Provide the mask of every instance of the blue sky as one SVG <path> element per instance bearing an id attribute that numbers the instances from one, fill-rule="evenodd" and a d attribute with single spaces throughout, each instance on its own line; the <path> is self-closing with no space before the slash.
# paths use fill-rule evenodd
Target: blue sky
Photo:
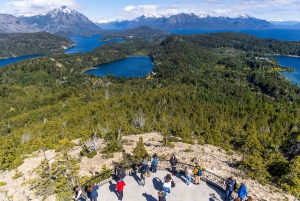
<path id="1" fill-rule="evenodd" d="M 64 5 L 77 10 L 87 16 L 90 20 L 99 22 L 110 21 L 120 19 L 133 19 L 141 15 L 146 14 L 146 15 L 157 14 L 166 15 L 164 14 L 191 13 L 199 14 L 204 13 L 213 16 L 223 16 L 236 17 L 244 13 L 257 18 L 269 20 L 283 20 L 300 21 L 300 0 L 138 0 L 72 0 L 0 0 L 0 13 L 7 13 L 15 15 L 22 14 L 33 14 L 44 13 L 55 8 L 58 8 Z"/>

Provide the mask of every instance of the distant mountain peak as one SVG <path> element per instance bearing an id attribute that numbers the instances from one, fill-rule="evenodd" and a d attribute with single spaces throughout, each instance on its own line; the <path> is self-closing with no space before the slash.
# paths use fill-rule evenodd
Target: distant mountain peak
<path id="1" fill-rule="evenodd" d="M 248 19 L 249 18 L 253 18 L 251 17 L 247 14 L 244 13 L 240 15 L 239 14 L 238 18 Z"/>
<path id="2" fill-rule="evenodd" d="M 206 18 L 211 16 L 208 14 L 202 13 L 197 16 L 200 18 Z"/>

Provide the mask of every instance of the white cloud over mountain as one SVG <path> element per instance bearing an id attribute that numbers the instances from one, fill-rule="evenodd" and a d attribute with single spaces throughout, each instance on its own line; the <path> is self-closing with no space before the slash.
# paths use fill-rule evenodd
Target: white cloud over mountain
<path id="1" fill-rule="evenodd" d="M 58 8 L 62 6 L 67 6 L 74 9 L 79 9 L 84 7 L 84 6 L 77 3 L 76 0 L 16 0 L 14 1 L 9 1 L 5 4 L 4 8 L 1 9 L 0 12 L 5 13 L 7 13 L 15 15 L 30 15 L 39 14 L 39 13 L 43 14 L 53 9 Z"/>

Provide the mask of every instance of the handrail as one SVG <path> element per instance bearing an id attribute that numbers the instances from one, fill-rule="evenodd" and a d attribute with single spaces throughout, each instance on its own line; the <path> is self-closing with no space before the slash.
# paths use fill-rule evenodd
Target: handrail
<path id="1" fill-rule="evenodd" d="M 113 180 L 113 179 L 116 175 L 117 164 L 115 164 L 115 167 L 96 176 L 91 179 L 81 186 L 85 186 L 89 183 L 92 182 L 98 185 L 99 186 L 101 186 Z M 203 173 L 200 179 L 224 191 L 226 190 L 225 179 L 217 175 L 206 170 L 203 170 Z M 170 167 L 169 160 L 159 160 L 159 164 L 157 167 L 158 170 L 163 170 L 170 171 Z M 188 164 L 186 163 L 178 162 L 177 167 L 177 172 L 181 174 L 183 170 L 184 171 L 185 166 L 194 167 L 196 166 L 194 165 Z M 123 165 L 122 165 L 127 175 L 131 175 L 132 171 L 131 169 L 127 169 L 128 167 L 132 167 L 135 163 L 137 165 L 142 163 L 138 162 L 133 162 Z M 107 178 L 103 177 L 110 172 L 110 176 Z M 232 192 L 233 197 L 237 196 L 236 192 Z"/>

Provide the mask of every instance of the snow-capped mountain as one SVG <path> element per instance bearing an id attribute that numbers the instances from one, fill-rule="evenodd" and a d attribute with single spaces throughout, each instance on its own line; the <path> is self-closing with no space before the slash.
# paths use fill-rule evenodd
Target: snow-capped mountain
<path id="1" fill-rule="evenodd" d="M 63 6 L 63 7 L 49 11 L 46 15 L 37 15 L 28 17 L 26 16 L 20 16 L 19 19 L 24 21 L 30 24 L 37 24 L 38 28 L 44 31 L 49 32 L 54 34 L 65 35 L 79 35 L 83 34 L 96 32 L 102 29 L 87 18 L 87 17 L 73 9 L 66 7 L 68 6 Z"/>
<path id="2" fill-rule="evenodd" d="M 35 25 L 32 25 L 20 20 L 12 15 L 8 14 L 0 14 L 0 33 L 30 33 L 42 31 Z"/>
<path id="3" fill-rule="evenodd" d="M 146 16 L 148 15 L 143 15 L 132 20 L 117 21 L 106 23 L 98 23 L 99 26 L 105 29 L 128 29 L 137 27 L 142 26 L 149 26 L 156 29 L 169 30 L 185 30 L 208 29 L 226 29 L 249 28 L 263 28 L 271 26 L 271 23 L 264 20 L 254 18 L 246 14 L 241 15 L 237 18 L 223 17 L 213 17 L 207 14 L 203 14 L 197 15 L 193 13 L 180 13 L 180 14 L 165 16 L 154 15 Z"/>

